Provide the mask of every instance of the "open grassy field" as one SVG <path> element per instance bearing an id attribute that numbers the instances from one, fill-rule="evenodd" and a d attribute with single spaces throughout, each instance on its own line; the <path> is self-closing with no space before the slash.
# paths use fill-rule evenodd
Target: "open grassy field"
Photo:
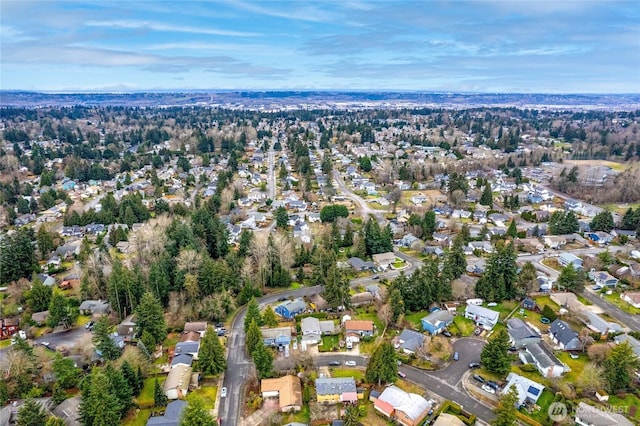
<path id="1" fill-rule="evenodd" d="M 211 385 L 204 385 L 197 389 L 196 389 L 189 393 L 197 396 L 203 400 L 207 409 L 213 409 L 215 403 L 217 392 L 217 386 Z"/>
<path id="2" fill-rule="evenodd" d="M 421 319 L 426 316 L 429 315 L 429 312 L 425 310 L 426 311 L 421 311 L 408 314 L 405 315 L 405 320 L 409 322 L 414 325 L 415 329 L 419 330 L 423 330 L 422 329 Z"/>
<path id="3" fill-rule="evenodd" d="M 613 407 L 619 407 L 629 413 L 628 416 L 634 412 L 632 408 L 635 407 L 635 411 L 634 415 L 632 418 L 636 424 L 640 424 L 640 398 L 633 394 L 627 394 L 623 397 L 620 397 L 612 395 L 609 397 L 608 404 Z"/>
<path id="4" fill-rule="evenodd" d="M 525 415 L 544 425 L 551 424 L 548 412 L 548 408 L 554 400 L 554 394 L 546 388 L 539 398 L 537 404 L 541 409 L 530 412 L 530 413 L 523 409 L 519 411 Z"/>
<path id="5" fill-rule="evenodd" d="M 591 167 L 598 166 L 609 167 L 614 170 L 618 172 L 622 172 L 626 170 L 631 166 L 630 164 L 620 163 L 615 162 L 606 160 L 598 160 L 595 159 L 591 160 L 565 160 L 563 164 L 568 165 L 582 167 Z"/>

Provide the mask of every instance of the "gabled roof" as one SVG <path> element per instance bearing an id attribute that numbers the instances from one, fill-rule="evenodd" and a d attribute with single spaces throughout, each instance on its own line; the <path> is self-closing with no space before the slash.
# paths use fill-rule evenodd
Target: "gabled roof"
<path id="1" fill-rule="evenodd" d="M 184 326 L 184 331 L 186 332 L 193 331 L 198 332 L 202 332 L 206 330 L 207 326 L 207 322 L 186 322 Z"/>
<path id="2" fill-rule="evenodd" d="M 554 366 L 560 366 L 564 368 L 564 364 L 554 355 L 550 351 L 545 344 L 540 342 L 527 345 L 527 350 L 533 357 L 542 368 L 548 368 Z"/>
<path id="3" fill-rule="evenodd" d="M 421 321 L 431 324 L 435 326 L 440 322 L 446 322 L 453 321 L 453 315 L 447 310 L 438 310 L 422 318 Z"/>
<path id="4" fill-rule="evenodd" d="M 374 325 L 372 321 L 364 320 L 346 320 L 345 323 L 345 330 L 371 331 L 373 331 Z"/>
<path id="5" fill-rule="evenodd" d="M 167 405 L 164 415 L 149 418 L 147 422 L 147 426 L 176 426 L 179 424 L 181 416 L 183 411 L 187 405 L 187 402 L 183 400 L 174 400 Z"/>
<path id="6" fill-rule="evenodd" d="M 499 312 L 481 306 L 473 305 L 467 305 L 466 312 L 473 315 L 476 315 L 487 318 L 492 321 L 497 321 L 499 317 Z"/>
<path id="7" fill-rule="evenodd" d="M 536 402 L 542 393 L 545 387 L 544 385 L 514 373 L 510 373 L 507 377 L 507 383 L 503 389 L 501 394 L 507 393 L 512 386 L 515 388 L 518 394 L 518 405 L 522 404 L 529 398 Z"/>
<path id="8" fill-rule="evenodd" d="M 280 327 L 276 328 L 261 328 L 262 335 L 264 339 L 274 339 L 280 337 L 286 337 L 290 338 L 292 334 L 291 327 Z"/>
<path id="9" fill-rule="evenodd" d="M 557 319 L 552 322 L 549 329 L 549 333 L 553 335 L 560 343 L 566 344 L 574 339 L 578 338 L 578 333 L 573 330 L 567 323 L 561 320 Z"/>
<path id="10" fill-rule="evenodd" d="M 332 395 L 341 394 L 349 392 L 357 392 L 356 387 L 355 380 L 352 376 L 347 378 L 320 378 L 316 379 L 316 393 L 319 395 Z"/>
<path id="11" fill-rule="evenodd" d="M 196 353 L 199 351 L 200 345 L 199 341 L 189 341 L 187 342 L 178 342 L 175 347 L 175 352 L 178 353 Z"/>
<path id="12" fill-rule="evenodd" d="M 261 382 L 261 393 L 268 392 L 278 391 L 279 401 L 280 408 L 291 406 L 302 406 L 302 401 L 301 380 L 296 376 L 289 375 L 278 378 L 272 379 L 263 379 Z"/>
<path id="13" fill-rule="evenodd" d="M 631 426 L 634 424 L 621 414 L 600 409 L 599 407 L 594 407 L 581 401 L 578 405 L 576 413 L 576 418 L 579 418 L 583 424 L 586 423 L 593 426 L 609 426 L 613 425 L 622 426 Z"/>
<path id="14" fill-rule="evenodd" d="M 179 354 L 175 355 L 171 363 L 171 366 L 184 365 L 188 366 L 192 366 L 193 361 L 193 357 L 191 354 L 183 353 L 177 353 Z"/>
<path id="15" fill-rule="evenodd" d="M 320 322 L 318 318 L 310 317 L 306 317 L 301 320 L 301 330 L 303 334 L 311 332 L 316 332 L 320 333 L 321 329 Z"/>
<path id="16" fill-rule="evenodd" d="M 419 419 L 427 412 L 431 409 L 432 405 L 429 401 L 416 394 L 406 392 L 393 385 L 387 387 L 378 398 L 376 405 L 380 401 L 388 404 L 396 410 L 404 413 L 408 417 L 415 421 Z"/>
<path id="17" fill-rule="evenodd" d="M 518 318 L 512 318 L 507 321 L 508 332 L 511 337 L 515 340 L 519 340 L 527 338 L 540 338 L 541 336 L 535 331 L 526 323 L 522 319 Z"/>
<path id="18" fill-rule="evenodd" d="M 404 329 L 398 337 L 399 342 L 401 348 L 408 350 L 412 352 L 416 352 L 423 344 L 425 339 L 425 335 L 414 330 Z"/>

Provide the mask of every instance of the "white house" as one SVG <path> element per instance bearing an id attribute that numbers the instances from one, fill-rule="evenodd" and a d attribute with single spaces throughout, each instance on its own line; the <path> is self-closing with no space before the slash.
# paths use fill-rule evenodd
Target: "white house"
<path id="1" fill-rule="evenodd" d="M 507 383 L 504 387 L 501 393 L 505 394 L 509 392 L 512 386 L 516 389 L 518 396 L 515 406 L 519 407 L 527 402 L 535 404 L 541 395 L 545 387 L 545 386 L 527 378 L 514 373 L 510 373 L 507 377 Z"/>
<path id="2" fill-rule="evenodd" d="M 309 344 L 317 344 L 321 339 L 322 332 L 319 319 L 312 317 L 306 317 L 301 320 L 302 339 Z"/>
<path id="3" fill-rule="evenodd" d="M 482 327 L 487 330 L 491 330 L 497 323 L 499 319 L 499 312 L 480 306 L 474 305 L 467 305 L 465 312 L 465 317 L 473 320 L 477 325 Z"/>
<path id="4" fill-rule="evenodd" d="M 548 349 L 544 343 L 539 342 L 527 345 L 524 350 L 519 353 L 520 360 L 525 364 L 533 364 L 541 375 L 548 378 L 559 377 L 563 374 L 570 371 L 570 368 L 563 363 Z"/>
<path id="5" fill-rule="evenodd" d="M 640 309 L 640 291 L 635 291 L 637 292 L 626 292 L 621 294 L 620 298 L 634 307 Z"/>

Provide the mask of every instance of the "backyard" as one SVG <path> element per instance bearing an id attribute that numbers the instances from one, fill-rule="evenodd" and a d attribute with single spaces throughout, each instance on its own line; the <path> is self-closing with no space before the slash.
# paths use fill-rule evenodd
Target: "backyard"
<path id="1" fill-rule="evenodd" d="M 449 331 L 455 335 L 459 335 L 463 337 L 467 337 L 472 335 L 475 328 L 475 324 L 472 320 L 459 315 L 455 315 L 452 323 L 449 327 Z"/>
<path id="2" fill-rule="evenodd" d="M 546 388 L 539 398 L 537 404 L 540 408 L 537 410 L 532 409 L 530 412 L 525 409 L 524 408 L 520 410 L 521 413 L 544 425 L 550 424 L 554 423 L 549 419 L 548 409 L 551 404 L 554 400 L 554 394 Z"/>

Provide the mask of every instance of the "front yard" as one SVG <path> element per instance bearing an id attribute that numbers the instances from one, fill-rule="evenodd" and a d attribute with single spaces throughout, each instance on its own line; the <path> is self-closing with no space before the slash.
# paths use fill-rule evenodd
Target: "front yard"
<path id="1" fill-rule="evenodd" d="M 319 352 L 326 352 L 337 351 L 339 348 L 339 336 L 334 335 L 332 336 L 322 336 L 322 341 L 318 348 Z"/>
<path id="2" fill-rule="evenodd" d="M 353 377 L 357 383 L 361 383 L 364 381 L 365 371 L 361 369 L 340 367 L 338 368 L 330 369 L 332 377 L 338 378 L 342 378 Z"/>
<path id="3" fill-rule="evenodd" d="M 640 309 L 634 307 L 621 299 L 619 293 L 614 291 L 612 294 L 608 295 L 605 294 L 604 297 L 608 302 L 616 306 L 622 310 L 630 314 L 635 315 L 640 314 Z"/>
<path id="4" fill-rule="evenodd" d="M 476 327 L 474 322 L 470 319 L 464 317 L 460 315 L 455 315 L 452 323 L 449 327 L 450 332 L 454 334 L 459 335 L 463 337 L 467 337 L 472 335 Z"/>

